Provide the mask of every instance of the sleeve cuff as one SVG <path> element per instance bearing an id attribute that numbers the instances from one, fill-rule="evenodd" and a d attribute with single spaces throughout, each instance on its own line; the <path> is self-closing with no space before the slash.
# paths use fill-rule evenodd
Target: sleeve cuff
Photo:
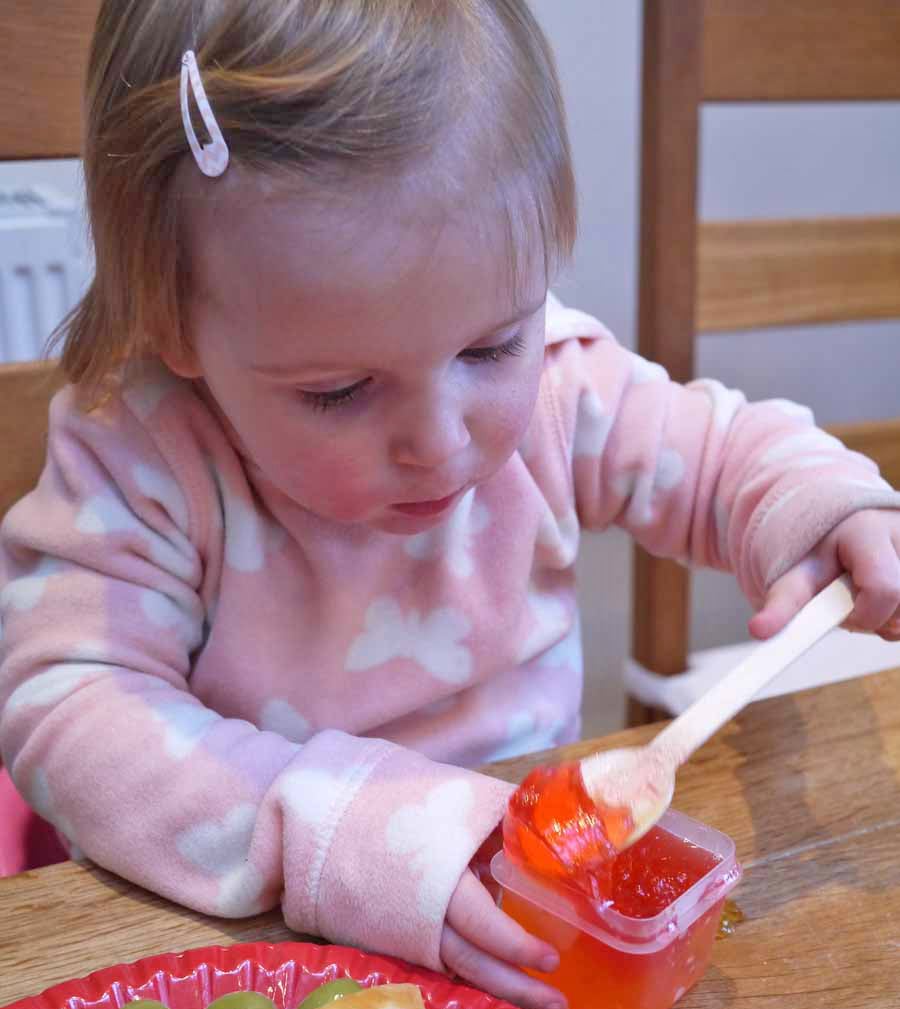
<path id="1" fill-rule="evenodd" d="M 751 600 L 761 600 L 770 586 L 803 558 L 842 521 L 858 511 L 869 509 L 900 509 L 900 494 L 880 479 L 849 478 L 801 483 L 785 489 L 762 507 L 749 540 L 748 568 L 741 572 L 742 587 Z"/>
<path id="2" fill-rule="evenodd" d="M 388 748 L 371 767 L 360 787 L 353 789 L 338 819 L 324 857 L 314 901 L 314 930 L 328 939 L 400 957 L 442 971 L 440 943 L 447 907 L 459 880 L 477 850 L 501 820 L 513 786 L 471 771 L 432 762 L 419 754 L 388 744 L 381 744 Z"/>

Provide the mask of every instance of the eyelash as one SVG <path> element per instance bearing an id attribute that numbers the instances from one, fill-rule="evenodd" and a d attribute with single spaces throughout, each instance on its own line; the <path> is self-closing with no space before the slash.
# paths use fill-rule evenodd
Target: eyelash
<path id="1" fill-rule="evenodd" d="M 372 380 L 367 378 L 360 382 L 342 389 L 321 393 L 301 391 L 302 399 L 318 411 L 324 412 L 330 409 L 349 404 Z M 522 333 L 518 333 L 502 345 L 485 348 L 470 348 L 459 355 L 475 364 L 498 363 L 505 357 L 519 356 L 525 348 L 525 341 Z"/>
<path id="2" fill-rule="evenodd" d="M 520 355 L 525 348 L 525 340 L 520 331 L 503 344 L 494 347 L 482 348 L 471 348 L 463 352 L 460 356 L 478 363 L 487 362 L 498 363 L 506 356 L 514 357 Z"/>

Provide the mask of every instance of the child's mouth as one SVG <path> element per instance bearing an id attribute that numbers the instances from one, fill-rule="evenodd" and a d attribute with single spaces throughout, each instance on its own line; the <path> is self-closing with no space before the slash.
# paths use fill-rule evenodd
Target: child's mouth
<path id="1" fill-rule="evenodd" d="M 447 510 L 457 499 L 460 492 L 458 491 L 444 498 L 434 500 L 402 503 L 392 505 L 393 509 L 405 515 L 419 517 L 430 517 L 438 515 Z"/>

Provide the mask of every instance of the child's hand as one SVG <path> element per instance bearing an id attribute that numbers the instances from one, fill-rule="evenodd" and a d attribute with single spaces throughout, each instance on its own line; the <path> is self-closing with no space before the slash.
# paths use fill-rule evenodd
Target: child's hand
<path id="1" fill-rule="evenodd" d="M 444 964 L 468 983 L 526 1009 L 565 1009 L 566 1000 L 558 991 L 522 972 L 518 967 L 529 967 L 544 971 L 554 970 L 558 964 L 558 956 L 553 947 L 532 936 L 496 906 L 487 890 L 470 869 L 465 871 L 450 901 L 442 936 L 440 954 Z"/>
<path id="2" fill-rule="evenodd" d="M 857 591 L 854 609 L 844 626 L 851 630 L 875 632 L 888 641 L 900 641 L 900 512 L 874 509 L 859 511 L 843 521 L 800 562 L 775 582 L 768 591 L 763 607 L 750 622 L 749 629 L 756 638 L 766 639 L 782 629 L 806 602 L 844 571 L 848 572 Z"/>

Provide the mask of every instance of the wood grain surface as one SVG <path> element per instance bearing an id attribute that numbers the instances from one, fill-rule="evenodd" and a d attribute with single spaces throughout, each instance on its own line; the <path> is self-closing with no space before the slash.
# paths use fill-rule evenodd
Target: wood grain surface
<path id="1" fill-rule="evenodd" d="M 675 381 L 686 382 L 694 378 L 697 271 L 697 185 L 702 63 L 703 0 L 643 0 L 640 201 L 640 244 L 637 333 L 639 354 L 664 366 Z M 633 599 L 632 655 L 647 669 L 662 674 L 686 669 L 689 649 L 689 587 L 686 573 L 668 560 L 652 557 L 635 544 Z M 644 724 L 660 717 L 660 713 L 630 697 L 628 710 L 629 724 Z"/>
<path id="2" fill-rule="evenodd" d="M 850 448 L 866 455 L 877 463 L 883 477 L 895 488 L 900 489 L 900 418 L 831 426 L 827 429 L 836 436 Z"/>
<path id="3" fill-rule="evenodd" d="M 0 36 L 3 40 L 3 56 L 0 67 L 0 160 L 77 156 L 81 151 L 82 128 L 82 99 L 89 44 L 100 0 L 55 0 L 51 3 L 28 0 L 3 0 L 0 10 Z"/>
<path id="4" fill-rule="evenodd" d="M 9 507 L 34 487 L 45 464 L 49 401 L 64 380 L 61 373 L 51 362 L 25 362 L 0 365 L 0 445 L 3 449 L 0 464 L 0 520 L 4 516 Z"/>
<path id="5" fill-rule="evenodd" d="M 704 0 L 704 98 L 709 101 L 824 100 L 867 100 L 900 99 L 900 4 L 892 0 Z"/>
<path id="6" fill-rule="evenodd" d="M 900 216 L 849 217 L 773 220 L 703 221 L 700 226 L 698 257 L 697 325 L 700 332 L 733 331 L 766 327 L 900 317 Z"/>
<path id="7" fill-rule="evenodd" d="M 733 935 L 717 942 L 712 967 L 702 982 L 679 1003 L 679 1009 L 896 1009 L 900 1004 L 900 669 L 755 703 L 706 745 L 680 773 L 674 806 L 732 835 L 746 874 L 734 897 L 745 918 Z M 0 881 L 0 1005 L 97 968 L 153 954 L 210 944 L 293 938 L 275 912 L 237 923 L 214 920 L 173 905 L 95 867 L 69 863 Z M 598 740 L 485 767 L 486 772 L 515 782 L 539 763 L 580 757 L 595 749 L 646 742 L 659 727 L 645 726 Z"/>

